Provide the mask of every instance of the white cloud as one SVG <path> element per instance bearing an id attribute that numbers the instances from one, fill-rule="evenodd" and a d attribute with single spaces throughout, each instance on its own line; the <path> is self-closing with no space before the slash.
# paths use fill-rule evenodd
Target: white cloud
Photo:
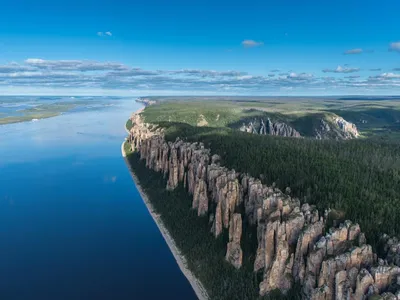
<path id="1" fill-rule="evenodd" d="M 12 63 L 2 66 L 0 66 L 0 73 L 7 73 L 22 72 L 31 71 L 32 69 L 31 67 L 27 66 L 22 66 L 18 64 Z"/>
<path id="2" fill-rule="evenodd" d="M 362 77 L 358 75 L 351 75 L 349 76 L 344 76 L 344 78 L 354 79 Z"/>
<path id="3" fill-rule="evenodd" d="M 400 52 L 400 41 L 396 42 L 394 42 L 389 45 L 389 51 L 393 51 Z"/>
<path id="4" fill-rule="evenodd" d="M 159 70 L 160 73 L 181 74 L 185 75 L 202 76 L 204 77 L 209 76 L 225 76 L 232 77 L 246 75 L 247 73 L 248 72 L 230 71 L 218 71 L 210 70 L 190 69 L 181 69 L 183 70 L 165 71 Z"/>
<path id="5" fill-rule="evenodd" d="M 102 63 L 102 62 L 91 61 L 79 60 L 47 60 L 35 58 L 30 58 L 25 60 L 25 64 L 30 66 L 39 68 L 43 69 L 62 70 L 88 71 L 95 71 L 108 70 L 119 71 L 128 70 L 129 68 L 119 63 L 107 62 Z"/>
<path id="6" fill-rule="evenodd" d="M 361 77 L 362 76 L 356 75 L 352 75 L 348 76 L 344 76 L 344 78 L 351 79 L 357 79 Z"/>
<path id="7" fill-rule="evenodd" d="M 326 73 L 350 73 L 357 72 L 361 69 L 357 68 L 343 67 L 339 65 L 336 69 L 324 69 L 323 72 Z"/>
<path id="8" fill-rule="evenodd" d="M 25 60 L 26 65 L 27 64 L 31 64 L 35 65 L 45 63 L 46 61 L 42 59 L 34 58 L 29 58 Z"/>
<path id="9" fill-rule="evenodd" d="M 248 40 L 243 40 L 242 43 L 243 46 L 247 48 L 256 47 L 260 46 L 264 44 L 262 41 Z"/>
<path id="10" fill-rule="evenodd" d="M 400 78 L 400 74 L 392 73 L 382 73 L 379 77 L 388 79 L 399 78 Z"/>
<path id="11" fill-rule="evenodd" d="M 292 72 L 286 77 L 293 79 L 297 79 L 301 80 L 308 79 L 312 78 L 313 76 L 312 74 L 302 73 L 299 74 Z"/>
<path id="12" fill-rule="evenodd" d="M 140 76 L 159 75 L 161 71 L 154 71 L 144 70 L 140 68 L 128 68 L 125 70 L 118 70 L 111 72 L 106 75 L 111 76 L 115 76 L 122 77 L 127 76 L 125 77 Z"/>
<path id="13" fill-rule="evenodd" d="M 351 49 L 344 52 L 344 54 L 361 54 L 363 51 L 363 49 L 359 48 L 354 48 L 356 49 Z"/>
<path id="14" fill-rule="evenodd" d="M 112 36 L 112 32 L 108 31 L 104 32 L 97 32 L 97 35 L 101 37 L 107 36 L 110 37 Z"/>
<path id="15" fill-rule="evenodd" d="M 250 75 L 245 75 L 243 76 L 238 76 L 237 79 L 240 80 L 246 80 L 251 79 L 254 77 Z"/>

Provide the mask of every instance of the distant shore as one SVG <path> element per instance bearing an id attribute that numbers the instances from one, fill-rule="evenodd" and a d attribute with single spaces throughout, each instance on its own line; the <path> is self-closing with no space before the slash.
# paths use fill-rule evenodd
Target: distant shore
<path id="1" fill-rule="evenodd" d="M 126 163 L 130 173 L 143 201 L 167 244 L 175 259 L 179 267 L 191 285 L 197 297 L 201 300 L 205 300 L 209 299 L 208 295 L 205 289 L 200 282 L 188 268 L 186 259 L 181 253 L 161 219 L 161 215 L 157 214 L 147 196 L 139 184 L 138 185 L 139 181 L 136 175 L 132 169 L 126 156 L 127 156 L 124 147 L 126 140 L 121 144 L 121 149 L 122 155 Z M 134 113 L 140 113 L 144 108 L 142 108 Z M 129 132 L 129 131 L 125 128 Z"/>

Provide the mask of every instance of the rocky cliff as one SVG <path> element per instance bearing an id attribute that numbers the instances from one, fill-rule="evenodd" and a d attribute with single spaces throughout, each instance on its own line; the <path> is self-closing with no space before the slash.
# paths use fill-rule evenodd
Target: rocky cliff
<path id="1" fill-rule="evenodd" d="M 265 185 L 259 179 L 226 168 L 220 165 L 218 156 L 213 154 L 200 143 L 189 143 L 178 139 L 174 142 L 168 142 L 164 139 L 163 130 L 144 123 L 139 115 L 134 114 L 131 119 L 133 126 L 130 132 L 129 141 L 133 150 L 137 151 L 148 167 L 163 174 L 167 180 L 166 189 L 174 190 L 181 182 L 193 197 L 192 208 L 197 211 L 197 216 L 208 216 L 212 224 L 210 231 L 216 238 L 226 229 L 229 233 L 229 240 L 226 249 L 225 259 L 236 268 L 242 267 L 243 256 L 254 255 L 254 272 L 263 272 L 263 278 L 259 286 L 259 295 L 265 295 L 277 288 L 285 293 L 297 283 L 301 285 L 303 299 L 366 299 L 373 295 L 387 299 L 399 299 L 400 295 L 400 242 L 396 239 L 383 236 L 385 259 L 378 259 L 362 233 L 358 224 L 347 221 L 334 228 L 326 229 L 327 210 L 322 216 L 315 207 L 291 197 L 272 186 Z M 243 253 L 242 243 L 242 228 L 244 220 L 257 229 L 258 247 L 256 253 Z"/>
<path id="2" fill-rule="evenodd" d="M 267 120 L 260 119 L 256 119 L 253 121 L 246 123 L 248 124 L 244 123 L 240 128 L 240 130 L 245 132 L 257 134 L 265 135 L 269 134 L 270 135 L 290 137 L 300 137 L 300 133 L 293 128 L 287 124 L 282 122 L 272 122 L 269 117 Z"/>
<path id="3" fill-rule="evenodd" d="M 343 119 L 342 117 L 336 115 L 328 117 L 320 118 L 319 125 L 314 128 L 314 136 L 318 139 L 334 138 L 337 139 L 354 139 L 359 137 L 360 135 L 356 126 L 356 125 Z"/>
<path id="4" fill-rule="evenodd" d="M 239 128 L 240 131 L 256 134 L 265 135 L 271 135 L 289 137 L 299 137 L 303 136 L 308 137 L 314 137 L 317 139 L 351 139 L 358 138 L 360 135 L 355 124 L 351 123 L 336 115 L 321 115 L 319 114 L 315 115 L 311 114 L 307 116 L 298 118 L 298 119 L 291 123 L 287 123 L 283 121 L 273 121 L 269 118 L 255 118 L 251 120 L 243 120 L 242 124 Z"/>

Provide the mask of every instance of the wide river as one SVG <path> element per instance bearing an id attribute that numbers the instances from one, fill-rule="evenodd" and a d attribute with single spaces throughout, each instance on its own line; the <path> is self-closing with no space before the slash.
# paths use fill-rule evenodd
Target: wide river
<path id="1" fill-rule="evenodd" d="M 174 259 L 145 206 L 132 180 L 121 154 L 121 143 L 126 135 L 124 124 L 130 114 L 142 106 L 132 100 L 113 100 L 114 105 L 95 111 L 76 112 L 34 122 L 0 125 L 0 300 L 70 300 L 177 299 L 197 299 L 189 283 L 180 271 Z"/>

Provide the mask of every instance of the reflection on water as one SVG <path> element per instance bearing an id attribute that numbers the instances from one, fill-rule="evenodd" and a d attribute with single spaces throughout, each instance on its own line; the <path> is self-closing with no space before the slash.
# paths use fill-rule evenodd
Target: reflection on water
<path id="1" fill-rule="evenodd" d="M 0 126 L 0 299 L 38 299 L 43 300 L 76 299 L 158 299 L 162 297 L 169 299 L 196 299 L 189 284 L 179 270 L 173 258 L 135 189 L 120 152 L 121 143 L 125 136 L 124 124 L 130 113 L 140 107 L 131 100 L 108 99 L 103 102 L 114 105 L 98 110 L 81 111 L 35 122 L 16 123 Z"/>

